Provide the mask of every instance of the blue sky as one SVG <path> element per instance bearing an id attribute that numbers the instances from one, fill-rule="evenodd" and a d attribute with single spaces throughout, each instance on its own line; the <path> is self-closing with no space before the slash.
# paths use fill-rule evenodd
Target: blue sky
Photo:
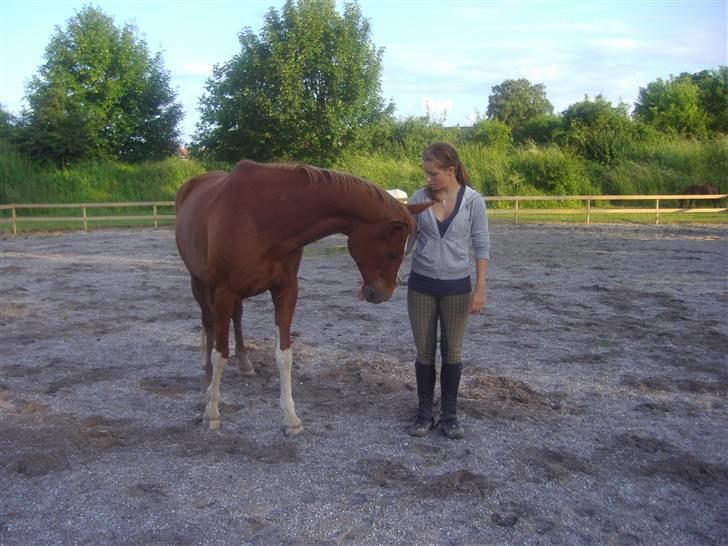
<path id="1" fill-rule="evenodd" d="M 396 104 L 396 116 L 423 115 L 427 110 L 450 125 L 469 125 L 478 114 L 484 117 L 492 87 L 508 79 L 524 78 L 545 85 L 547 96 L 558 113 L 574 102 L 600 94 L 615 104 L 621 101 L 633 104 L 641 87 L 658 78 L 728 65 L 728 0 L 655 1 L 579 1 L 393 0 L 359 0 L 363 15 L 371 21 L 373 43 L 384 48 L 382 95 Z M 17 115 L 24 105 L 25 85 L 42 64 L 44 51 L 56 26 L 65 28 L 67 20 L 86 4 L 97 6 L 114 18 L 117 27 L 133 22 L 153 53 L 160 51 L 186 114 L 182 127 L 186 139 L 193 134 L 198 115 L 198 101 L 213 65 L 225 62 L 240 51 L 236 35 L 246 26 L 258 32 L 269 7 L 281 8 L 284 0 L 122 0 L 77 1 L 73 0 L 0 0 L 0 104 Z"/>

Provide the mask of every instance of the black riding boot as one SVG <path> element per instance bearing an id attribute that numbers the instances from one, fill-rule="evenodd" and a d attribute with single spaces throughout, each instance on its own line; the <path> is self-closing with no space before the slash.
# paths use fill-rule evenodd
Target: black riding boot
<path id="1" fill-rule="evenodd" d="M 443 434 L 450 439 L 458 439 L 464 437 L 464 431 L 457 418 L 457 398 L 462 369 L 462 364 L 443 364 L 441 374 L 441 414 L 440 427 Z"/>
<path id="2" fill-rule="evenodd" d="M 433 409 L 433 402 L 436 377 L 435 365 L 424 365 L 416 362 L 415 365 L 417 388 L 419 403 L 418 409 L 413 423 L 410 427 L 408 432 L 412 436 L 421 437 L 426 435 L 434 426 Z"/>

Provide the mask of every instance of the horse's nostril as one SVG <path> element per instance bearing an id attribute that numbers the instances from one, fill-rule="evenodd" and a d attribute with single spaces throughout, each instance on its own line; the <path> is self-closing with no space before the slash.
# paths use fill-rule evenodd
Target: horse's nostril
<path id="1" fill-rule="evenodd" d="M 375 297 L 375 291 L 368 285 L 364 287 L 363 291 L 366 301 L 371 302 L 372 302 Z"/>
<path id="2" fill-rule="evenodd" d="M 373 288 L 369 286 L 365 286 L 363 290 L 364 296 L 367 302 L 372 303 L 381 303 L 388 300 L 389 296 L 384 294 L 382 291 L 378 291 Z"/>

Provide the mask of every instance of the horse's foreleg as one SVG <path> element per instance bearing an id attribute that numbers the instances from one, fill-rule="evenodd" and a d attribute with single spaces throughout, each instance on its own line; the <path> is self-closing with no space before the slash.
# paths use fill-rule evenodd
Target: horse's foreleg
<path id="1" fill-rule="evenodd" d="M 276 327 L 276 341 L 275 356 L 280 378 L 280 406 L 284 415 L 284 431 L 287 436 L 293 436 L 303 431 L 303 425 L 296 413 L 292 393 L 292 359 L 290 330 L 298 292 L 296 274 L 294 270 L 288 282 L 273 291 L 273 298 L 275 309 Z"/>
<path id="2" fill-rule="evenodd" d="M 250 361 L 247 355 L 247 351 L 245 347 L 242 332 L 242 320 L 243 304 L 241 299 L 236 305 L 233 312 L 233 327 L 235 338 L 235 357 L 237 361 L 240 372 L 242 376 L 251 376 L 255 375 L 255 370 Z"/>
<path id="3" fill-rule="evenodd" d="M 280 330 L 277 327 L 276 336 L 276 349 L 275 354 L 280 380 L 280 396 L 279 403 L 284 415 L 284 431 L 287 436 L 293 436 L 303 431 L 303 423 L 297 415 L 295 411 L 295 406 L 292 394 L 292 353 L 290 345 L 285 349 L 281 348 Z"/>
<path id="4" fill-rule="evenodd" d="M 215 293 L 213 309 L 215 342 L 215 346 L 212 352 L 212 375 L 210 384 L 207 390 L 206 405 L 204 417 L 210 429 L 218 429 L 220 425 L 219 403 L 220 399 L 220 387 L 222 372 L 227 362 L 229 355 L 228 341 L 230 320 L 235 303 L 231 293 L 218 289 Z"/>

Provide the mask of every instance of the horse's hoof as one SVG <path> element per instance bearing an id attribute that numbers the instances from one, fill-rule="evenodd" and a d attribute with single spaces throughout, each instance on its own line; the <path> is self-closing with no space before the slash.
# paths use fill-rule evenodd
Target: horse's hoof
<path id="1" fill-rule="evenodd" d="M 285 426 L 284 428 L 284 432 L 285 436 L 290 438 L 295 436 L 303 432 L 304 428 L 302 423 L 299 424 L 294 426 Z"/>
<path id="2" fill-rule="evenodd" d="M 239 366 L 241 367 L 239 368 L 241 376 L 249 377 L 257 375 L 255 370 L 252 366 L 249 368 L 244 368 L 243 366 Z"/>
<path id="3" fill-rule="evenodd" d="M 218 430 L 220 427 L 220 421 L 219 419 L 217 420 L 209 420 L 208 423 L 208 428 L 211 430 Z"/>
<path id="4" fill-rule="evenodd" d="M 246 355 L 236 355 L 238 360 L 238 365 L 241 376 L 252 376 L 256 375 L 255 369 Z"/>

